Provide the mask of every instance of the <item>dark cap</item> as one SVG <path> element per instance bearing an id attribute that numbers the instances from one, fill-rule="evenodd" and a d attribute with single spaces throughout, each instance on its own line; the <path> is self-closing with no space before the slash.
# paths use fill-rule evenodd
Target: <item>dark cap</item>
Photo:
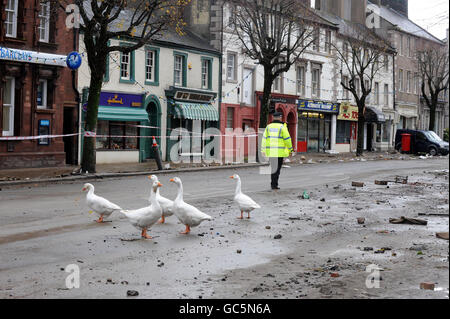
<path id="1" fill-rule="evenodd" d="M 280 112 L 275 112 L 271 115 L 274 117 L 281 117 L 284 115 Z"/>

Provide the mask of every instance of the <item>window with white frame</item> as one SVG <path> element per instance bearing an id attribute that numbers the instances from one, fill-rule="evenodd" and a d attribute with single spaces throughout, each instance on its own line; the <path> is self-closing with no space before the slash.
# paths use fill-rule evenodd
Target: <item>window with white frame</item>
<path id="1" fill-rule="evenodd" d="M 404 40 L 403 37 L 404 39 L 403 35 L 400 35 L 400 40 L 399 38 L 400 43 L 399 47 L 400 53 L 400 55 L 404 55 L 404 43 L 403 45 Z"/>
<path id="2" fill-rule="evenodd" d="M 320 29 L 321 28 L 317 27 L 314 29 L 313 36 L 313 50 L 319 52 L 320 50 Z"/>
<path id="3" fill-rule="evenodd" d="M 343 92 L 343 98 L 347 100 L 349 99 L 349 91 L 343 87 L 342 86 Z M 342 80 L 345 86 L 348 87 L 349 87 L 349 77 L 344 75 Z"/>
<path id="4" fill-rule="evenodd" d="M 44 42 L 49 42 L 50 11 L 50 1 L 46 1 L 48 2 L 41 2 L 40 5 L 39 17 L 40 23 L 38 27 L 39 35 L 39 41 Z"/>
<path id="5" fill-rule="evenodd" d="M 389 59 L 388 55 L 384 55 L 384 68 L 385 72 L 388 72 L 389 68 Z"/>
<path id="6" fill-rule="evenodd" d="M 379 83 L 377 82 L 375 82 L 374 92 L 375 96 L 375 104 L 378 105 L 380 104 L 379 95 Z"/>
<path id="7" fill-rule="evenodd" d="M 174 81 L 175 85 L 183 86 L 183 57 L 180 55 L 175 55 L 174 74 Z"/>
<path id="8" fill-rule="evenodd" d="M 47 96 L 48 90 L 47 91 L 48 85 L 48 81 L 44 79 L 40 79 L 42 80 L 39 80 L 39 84 L 37 88 L 37 93 L 36 98 L 37 96 L 36 104 L 38 109 L 46 109 L 48 108 L 47 103 L 48 99 L 47 101 L 48 94 Z"/>
<path id="9" fill-rule="evenodd" d="M 201 81 L 201 85 L 202 89 L 209 89 L 209 65 L 210 61 L 205 59 L 203 61 L 202 59 L 202 64 Z"/>
<path id="10" fill-rule="evenodd" d="M 417 72 L 415 72 L 414 75 L 414 92 L 415 94 L 419 94 L 420 90 L 419 85 L 420 81 L 419 76 Z"/>
<path id="11" fill-rule="evenodd" d="M 411 71 L 407 71 L 407 91 L 408 93 L 412 93 L 413 91 L 412 76 Z"/>
<path id="12" fill-rule="evenodd" d="M 412 53 L 411 50 L 411 38 L 409 37 L 407 37 L 407 45 L 406 49 L 408 53 L 408 55 L 410 58 Z"/>
<path id="13" fill-rule="evenodd" d="M 302 95 L 300 96 L 305 96 L 305 74 L 306 74 L 304 65 L 300 65 L 298 66 L 297 67 L 297 94 Z"/>
<path id="14" fill-rule="evenodd" d="M 331 53 L 331 48 L 332 32 L 329 30 L 327 30 L 326 33 L 326 37 L 325 41 L 326 39 L 325 46 L 325 52 L 330 53 Z"/>
<path id="15" fill-rule="evenodd" d="M 344 60 L 348 61 L 349 53 L 349 46 L 347 42 L 344 42 L 343 45 L 343 52 Z"/>
<path id="16" fill-rule="evenodd" d="M 130 73 L 131 67 L 130 58 L 131 54 L 129 53 L 122 53 L 121 55 L 120 74 L 121 79 L 129 80 L 130 78 Z"/>
<path id="17" fill-rule="evenodd" d="M 281 74 L 275 78 L 273 84 L 273 90 L 277 92 L 281 92 L 282 91 L 282 87 L 283 75 Z M 274 72 L 275 72 L 280 69 L 280 65 L 277 65 L 275 68 Z"/>
<path id="18" fill-rule="evenodd" d="M 3 136 L 14 136 L 14 109 L 15 105 L 14 104 L 15 96 L 14 91 L 15 93 L 15 79 L 11 77 L 6 77 L 5 86 L 3 92 L 3 101 L 2 112 L 3 118 L 2 120 L 3 126 L 2 130 Z"/>
<path id="19" fill-rule="evenodd" d="M 370 84 L 369 80 L 364 80 L 365 91 L 366 90 L 367 92 L 370 88 Z M 373 94 L 369 93 L 367 97 L 367 102 L 370 103 L 371 103 L 371 95 Z"/>
<path id="20" fill-rule="evenodd" d="M 389 105 L 389 86 L 388 84 L 384 84 L 384 105 L 387 106 Z"/>
<path id="21" fill-rule="evenodd" d="M 312 96 L 316 97 L 320 97 L 320 84 L 321 70 L 321 66 L 316 64 L 313 64 L 312 67 L 312 78 L 311 76 L 312 82 Z"/>
<path id="22" fill-rule="evenodd" d="M 398 81 L 398 85 L 399 91 L 403 91 L 404 90 L 403 81 L 403 70 L 401 69 L 399 69 Z"/>
<path id="23" fill-rule="evenodd" d="M 5 25 L 6 32 L 6 36 L 11 37 L 16 37 L 17 35 L 17 27 L 18 5 L 18 0 L 7 0 L 5 11 L 6 13 L 6 19 L 4 23 Z"/>
<path id="24" fill-rule="evenodd" d="M 227 80 L 236 81 L 237 77 L 237 67 L 236 63 L 237 63 L 236 53 L 228 53 L 227 56 Z"/>
<path id="25" fill-rule="evenodd" d="M 156 66 L 155 64 L 156 58 L 156 54 L 155 50 L 147 50 L 146 53 L 146 80 L 149 81 L 154 82 L 155 80 L 155 70 Z"/>
<path id="26" fill-rule="evenodd" d="M 355 85 L 357 96 L 360 97 L 361 87 L 359 78 L 356 78 L 355 81 Z"/>
<path id="27" fill-rule="evenodd" d="M 234 128 L 233 123 L 234 125 L 234 109 L 233 107 L 229 107 L 228 106 L 227 111 L 226 128 L 230 128 L 232 129 Z"/>

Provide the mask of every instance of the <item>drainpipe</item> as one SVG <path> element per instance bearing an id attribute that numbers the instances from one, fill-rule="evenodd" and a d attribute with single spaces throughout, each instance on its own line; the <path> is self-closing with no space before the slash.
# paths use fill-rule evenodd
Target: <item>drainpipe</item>
<path id="1" fill-rule="evenodd" d="M 72 76 L 72 88 L 75 94 L 75 100 L 77 103 L 76 111 L 77 117 L 77 121 L 76 125 L 78 130 L 78 133 L 80 133 L 81 124 L 80 109 L 80 94 L 77 88 L 76 79 L 76 70 L 71 70 Z M 77 28 L 73 28 L 73 50 L 77 52 L 77 44 L 78 32 Z M 77 163 L 75 164 L 79 165 L 81 161 L 80 157 L 81 155 L 80 148 L 81 150 L 81 137 L 79 134 L 77 140 L 78 141 L 77 154 Z"/>

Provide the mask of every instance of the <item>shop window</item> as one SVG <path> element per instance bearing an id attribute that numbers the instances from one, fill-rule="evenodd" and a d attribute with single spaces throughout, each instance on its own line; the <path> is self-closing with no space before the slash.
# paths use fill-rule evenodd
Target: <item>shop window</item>
<path id="1" fill-rule="evenodd" d="M 37 97 L 36 104 L 38 109 L 47 109 L 49 104 L 48 101 L 48 80 L 42 79 L 41 79 L 37 88 Z"/>
<path id="2" fill-rule="evenodd" d="M 48 2 L 41 2 L 40 5 L 39 17 L 40 23 L 38 27 L 39 35 L 39 41 L 44 42 L 49 42 L 50 16 L 50 1 L 46 1 Z"/>
<path id="3" fill-rule="evenodd" d="M 3 126 L 2 130 L 3 136 L 14 136 L 14 112 L 15 104 L 14 106 L 15 94 L 15 79 L 7 76 L 5 86 L 3 90 L 3 100 L 2 111 L 3 117 L 2 122 Z"/>
<path id="4" fill-rule="evenodd" d="M 5 25 L 6 32 L 6 36 L 11 37 L 17 37 L 18 14 L 18 0 L 7 0 L 5 11 L 6 13 L 6 19 L 4 23 Z"/>
<path id="5" fill-rule="evenodd" d="M 139 135 L 139 128 L 135 126 L 139 124 L 138 122 L 129 122 L 107 121 L 98 121 L 97 127 L 96 150 L 139 150 L 139 144 L 137 136 Z"/>
<path id="6" fill-rule="evenodd" d="M 350 143 L 351 129 L 351 121 L 343 121 L 339 120 L 337 121 L 336 130 L 336 143 L 339 144 L 348 144 Z"/>
<path id="7" fill-rule="evenodd" d="M 387 121 L 385 122 L 387 123 L 383 124 L 382 141 L 383 142 L 389 142 L 390 138 L 391 122 L 393 121 Z"/>

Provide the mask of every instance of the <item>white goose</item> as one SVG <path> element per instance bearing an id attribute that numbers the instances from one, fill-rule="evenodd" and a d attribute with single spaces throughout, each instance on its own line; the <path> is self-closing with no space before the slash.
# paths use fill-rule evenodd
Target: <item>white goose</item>
<path id="1" fill-rule="evenodd" d="M 163 185 L 157 181 L 153 181 L 152 188 L 151 205 L 146 207 L 135 210 L 120 210 L 128 219 L 133 226 L 141 230 L 141 237 L 148 239 L 152 239 L 152 237 L 147 234 L 147 229 L 158 221 L 162 214 L 162 209 L 156 198 L 157 189 Z"/>
<path id="2" fill-rule="evenodd" d="M 120 211 L 122 208 L 102 197 L 98 196 L 94 194 L 94 187 L 91 183 L 87 183 L 83 185 L 82 191 L 89 190 L 86 197 L 86 201 L 89 208 L 100 216 L 97 222 L 102 224 L 104 216 L 109 216 L 115 211 Z"/>
<path id="3" fill-rule="evenodd" d="M 178 187 L 178 193 L 176 198 L 173 203 L 173 212 L 177 217 L 186 227 L 185 231 L 180 234 L 190 234 L 190 228 L 197 226 L 202 222 L 206 220 L 211 220 L 212 217 L 202 212 L 195 207 L 184 202 L 183 199 L 183 188 L 182 183 L 180 178 L 176 177 L 169 181 L 176 183 Z"/>
<path id="4" fill-rule="evenodd" d="M 241 180 L 239 176 L 240 175 L 235 174 L 229 177 L 238 181 L 237 182 L 235 193 L 234 200 L 238 205 L 240 209 L 241 213 L 240 217 L 237 218 L 242 219 L 243 219 L 243 213 L 246 212 L 248 213 L 248 220 L 250 217 L 250 212 L 254 210 L 255 209 L 261 208 L 261 206 L 248 196 L 242 193 L 241 188 Z"/>
<path id="5" fill-rule="evenodd" d="M 168 217 L 173 215 L 172 207 L 173 205 L 173 201 L 164 197 L 160 195 L 160 192 L 159 187 L 156 192 L 156 198 L 162 209 L 162 213 L 161 220 L 158 222 L 161 223 L 161 224 L 165 222 L 165 217 Z M 152 185 L 155 181 L 159 181 L 156 175 L 152 175 L 148 177 L 151 181 Z M 149 202 L 151 202 L 153 194 L 151 191 L 149 199 Z"/>

